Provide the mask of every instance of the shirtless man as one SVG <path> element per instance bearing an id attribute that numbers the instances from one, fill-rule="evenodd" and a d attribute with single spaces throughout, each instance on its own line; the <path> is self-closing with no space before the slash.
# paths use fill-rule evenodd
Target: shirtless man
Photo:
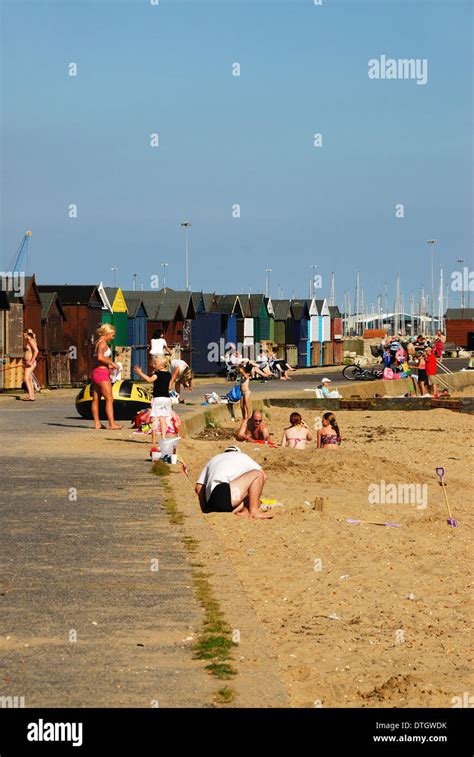
<path id="1" fill-rule="evenodd" d="M 268 427 L 264 422 L 262 412 L 258 410 L 254 410 L 250 418 L 243 418 L 241 425 L 236 434 L 236 439 L 239 441 L 250 441 L 254 440 L 263 441 L 267 441 L 270 435 Z"/>

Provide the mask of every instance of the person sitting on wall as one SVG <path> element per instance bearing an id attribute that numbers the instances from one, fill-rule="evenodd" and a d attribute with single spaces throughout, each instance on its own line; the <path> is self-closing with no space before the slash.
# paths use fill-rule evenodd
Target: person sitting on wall
<path id="1" fill-rule="evenodd" d="M 252 414 L 249 418 L 243 418 L 240 426 L 236 434 L 236 439 L 239 441 L 268 441 L 270 435 L 269 430 L 263 419 L 262 411 L 258 410 L 254 410 Z"/>

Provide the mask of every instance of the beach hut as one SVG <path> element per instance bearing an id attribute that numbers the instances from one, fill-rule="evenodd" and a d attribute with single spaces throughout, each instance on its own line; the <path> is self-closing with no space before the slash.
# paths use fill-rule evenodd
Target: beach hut
<path id="1" fill-rule="evenodd" d="M 175 355 L 179 355 L 189 363 L 190 359 L 190 347 L 185 348 L 185 340 L 190 345 L 191 337 L 186 333 L 185 324 L 186 319 L 185 314 L 194 314 L 194 306 L 189 292 L 184 293 L 186 297 L 182 297 L 172 290 L 160 291 L 143 291 L 139 293 L 147 314 L 147 325 L 146 342 L 148 351 L 155 331 L 162 331 L 169 348 L 174 351 Z M 184 303 L 185 313 L 179 303 L 180 299 Z M 130 296 L 130 292 L 125 292 L 125 297 Z"/>
<path id="2" fill-rule="evenodd" d="M 90 381 L 93 365 L 96 331 L 102 321 L 103 302 L 96 285 L 40 285 L 38 288 L 40 293 L 57 292 L 66 319 L 63 323 L 64 329 L 64 347 L 68 350 L 70 358 L 71 383 L 81 383 Z"/>
<path id="3" fill-rule="evenodd" d="M 297 366 L 301 368 L 309 366 L 308 347 L 309 325 L 310 318 L 308 305 L 305 300 L 291 300 L 291 309 L 294 320 L 294 339 L 297 349 Z"/>
<path id="4" fill-rule="evenodd" d="M 98 289 L 99 293 L 103 299 L 104 307 L 102 314 L 102 323 L 110 323 L 116 328 L 116 333 L 113 345 L 114 347 L 127 346 L 128 342 L 128 324 L 127 303 L 125 299 L 124 294 L 120 287 L 103 287 L 101 283 Z M 102 297 L 105 292 L 106 298 Z"/>
<path id="5" fill-rule="evenodd" d="M 1 280 L 0 289 L 0 313 L 1 327 L 0 346 L 2 362 L 1 369 L 1 388 L 20 388 L 23 380 L 23 368 L 22 364 L 23 348 L 23 300 L 13 292 L 6 278 Z"/>
<path id="6" fill-rule="evenodd" d="M 342 315 L 339 310 L 338 306 L 329 306 L 330 320 L 330 340 L 334 342 L 337 341 L 342 341 L 343 336 L 342 319 Z"/>
<path id="7" fill-rule="evenodd" d="M 258 319 L 253 316 L 251 304 L 250 295 L 241 295 L 239 299 L 242 307 L 243 317 L 243 333 L 242 348 L 247 348 L 245 353 L 248 357 L 251 353 L 252 355 L 255 342 L 255 321 Z"/>
<path id="8" fill-rule="evenodd" d="M 272 300 L 272 307 L 274 314 L 274 348 L 277 355 L 281 360 L 287 357 L 286 349 L 288 344 L 290 346 L 294 345 L 294 322 L 290 300 Z"/>
<path id="9" fill-rule="evenodd" d="M 66 320 L 66 316 L 57 292 L 39 292 L 42 305 L 42 320 L 43 342 L 46 354 L 47 382 L 48 386 L 62 386 L 71 384 L 69 352 L 65 347 L 64 332 L 64 324 Z"/>
<path id="10" fill-rule="evenodd" d="M 331 341 L 331 321 L 329 307 L 326 299 L 314 299 L 311 304 L 311 323 L 310 336 L 311 342 L 318 342 L 322 344 Z"/>
<path id="11" fill-rule="evenodd" d="M 132 296 L 133 293 L 127 295 L 127 344 L 131 349 L 131 362 L 132 368 L 137 365 L 146 373 L 148 369 L 147 342 L 147 326 L 148 314 L 139 292 L 135 292 L 136 296 Z M 131 373 L 132 377 L 136 374 Z"/>
<path id="12" fill-rule="evenodd" d="M 216 294 L 212 293 L 196 293 L 192 294 L 195 311 L 195 318 L 192 322 L 192 349 L 191 366 L 196 374 L 208 374 L 217 372 L 221 369 L 220 357 L 224 351 L 224 347 L 221 343 L 221 315 L 218 309 Z"/>
<path id="13" fill-rule="evenodd" d="M 239 295 L 231 294 L 229 295 L 216 295 L 216 306 L 221 318 L 221 338 L 223 341 L 224 352 L 229 344 L 238 345 L 243 345 L 244 335 L 244 313 L 241 301 Z"/>
<path id="14" fill-rule="evenodd" d="M 274 342 L 274 313 L 271 298 L 266 297 L 262 294 L 252 294 L 248 296 L 248 302 L 251 314 L 254 322 L 253 332 L 254 341 L 255 345 L 265 342 Z"/>

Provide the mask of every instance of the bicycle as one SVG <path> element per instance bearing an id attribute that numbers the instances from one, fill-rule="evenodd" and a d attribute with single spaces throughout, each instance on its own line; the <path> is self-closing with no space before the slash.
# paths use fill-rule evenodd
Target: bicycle
<path id="1" fill-rule="evenodd" d="M 344 378 L 351 381 L 360 380 L 364 381 L 365 380 L 369 381 L 378 380 L 383 378 L 383 368 L 363 368 L 357 363 L 345 366 L 342 372 Z"/>

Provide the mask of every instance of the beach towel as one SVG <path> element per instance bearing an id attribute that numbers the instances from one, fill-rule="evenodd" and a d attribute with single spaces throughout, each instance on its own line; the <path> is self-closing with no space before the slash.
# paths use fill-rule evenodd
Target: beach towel
<path id="1" fill-rule="evenodd" d="M 241 397 L 241 389 L 240 385 L 236 385 L 224 396 L 227 398 L 230 403 L 235 403 L 240 401 Z"/>

